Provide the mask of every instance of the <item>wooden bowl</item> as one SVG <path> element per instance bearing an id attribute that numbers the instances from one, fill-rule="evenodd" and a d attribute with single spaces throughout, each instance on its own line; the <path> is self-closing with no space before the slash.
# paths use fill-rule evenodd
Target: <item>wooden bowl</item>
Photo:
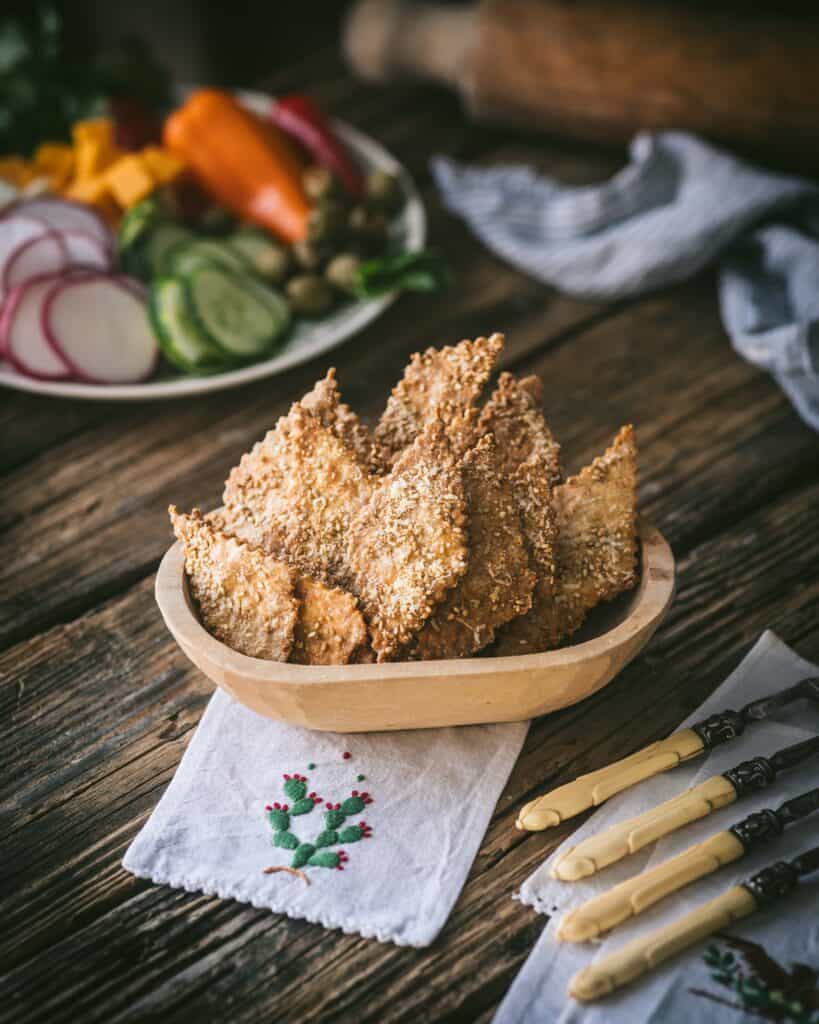
<path id="1" fill-rule="evenodd" d="M 674 560 L 668 544 L 657 530 L 643 523 L 640 528 L 642 572 L 638 587 L 614 601 L 594 610 L 574 644 L 544 653 L 499 658 L 487 657 L 454 660 L 337 666 L 303 666 L 256 659 L 237 653 L 210 635 L 201 624 L 187 588 L 181 544 L 175 543 L 162 558 L 156 581 L 156 599 L 169 630 L 190 660 L 236 700 L 263 716 L 322 731 L 358 732 L 525 720 L 574 704 L 605 686 L 646 644 L 664 617 L 674 594 Z"/>

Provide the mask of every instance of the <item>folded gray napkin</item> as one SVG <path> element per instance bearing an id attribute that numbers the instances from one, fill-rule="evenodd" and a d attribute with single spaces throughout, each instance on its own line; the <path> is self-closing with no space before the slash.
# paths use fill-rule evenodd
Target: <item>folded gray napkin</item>
<path id="1" fill-rule="evenodd" d="M 671 133 L 637 135 L 630 147 L 630 164 L 608 181 L 594 186 L 567 186 L 518 165 L 485 169 L 463 166 L 440 156 L 432 159 L 432 171 L 445 205 L 465 220 L 490 249 L 527 273 L 566 292 L 592 298 L 613 299 L 632 296 L 684 280 L 718 258 L 722 319 L 736 351 L 744 358 L 771 372 L 803 419 L 819 431 L 819 186 L 805 179 L 774 174 L 745 163 L 689 134 Z"/>

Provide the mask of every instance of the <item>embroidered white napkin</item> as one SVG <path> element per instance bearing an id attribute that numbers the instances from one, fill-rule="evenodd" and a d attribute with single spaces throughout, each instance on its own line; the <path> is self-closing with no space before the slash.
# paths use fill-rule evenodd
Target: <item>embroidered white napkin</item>
<path id="1" fill-rule="evenodd" d="M 569 846 L 613 823 L 635 815 L 752 756 L 765 755 L 819 733 L 819 706 L 801 701 L 748 728 L 743 736 L 698 759 L 646 782 L 606 803 L 524 882 L 518 899 L 551 917 L 549 923 L 497 1012 L 494 1024 L 530 1024 L 548 1022 L 595 1024 L 647 1022 L 759 1020 L 760 1010 L 771 1000 L 798 1001 L 784 977 L 796 962 L 806 963 L 819 972 L 819 880 L 807 877 L 800 885 L 800 891 L 767 912 L 757 913 L 731 927 L 730 934 L 764 948 L 761 955 L 752 946 L 743 951 L 718 938 L 672 960 L 652 974 L 596 1004 L 585 1007 L 565 995 L 574 972 L 639 935 L 671 921 L 773 862 L 819 845 L 819 813 L 788 826 L 783 835 L 668 898 L 595 944 L 560 943 L 553 937 L 562 914 L 617 883 L 655 865 L 762 808 L 779 806 L 782 802 L 819 785 L 819 757 L 811 758 L 792 770 L 781 773 L 772 785 L 720 810 L 581 882 L 563 883 L 549 876 L 550 863 Z M 712 713 L 734 708 L 819 673 L 819 668 L 797 656 L 772 633 L 766 631 L 742 663 L 704 704 L 684 724 L 689 725 Z M 771 1018 L 814 1022 L 808 1012 L 801 1016 Z M 760 966 L 767 955 L 783 969 L 778 975 L 775 965 Z"/>
<path id="2" fill-rule="evenodd" d="M 314 732 L 262 718 L 216 691 L 166 793 L 122 860 L 126 870 L 159 883 L 234 899 L 346 932 L 415 947 L 429 945 L 443 926 L 464 883 L 499 796 L 524 742 L 528 723 L 348 735 Z M 291 866 L 302 875 L 264 869 Z"/>

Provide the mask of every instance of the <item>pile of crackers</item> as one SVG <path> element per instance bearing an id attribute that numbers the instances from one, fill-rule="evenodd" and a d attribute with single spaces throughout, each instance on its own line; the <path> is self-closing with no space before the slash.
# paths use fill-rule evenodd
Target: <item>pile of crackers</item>
<path id="1" fill-rule="evenodd" d="M 541 411 L 542 385 L 538 378 L 501 373 L 494 390 L 484 398 L 504 345 L 500 334 L 414 355 L 372 432 L 341 399 L 333 369 L 240 460 L 227 479 L 222 508 L 208 515 L 170 511 L 174 532 L 183 545 L 190 588 L 207 630 L 230 647 L 252 657 L 315 665 L 458 658 L 476 654 L 517 655 L 551 650 L 576 632 L 591 608 L 635 585 L 637 578 L 636 492 L 637 456 L 632 426 L 623 426 L 606 451 L 577 475 L 564 480 L 559 447 Z"/>

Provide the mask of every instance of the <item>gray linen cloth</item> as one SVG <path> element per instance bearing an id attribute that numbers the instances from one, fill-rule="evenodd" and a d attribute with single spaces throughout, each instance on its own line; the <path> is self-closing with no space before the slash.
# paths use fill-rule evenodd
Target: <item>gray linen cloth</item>
<path id="1" fill-rule="evenodd" d="M 773 374 L 805 422 L 819 429 L 819 186 L 804 179 L 771 173 L 749 165 L 689 134 L 670 132 L 654 135 L 640 134 L 631 142 L 629 165 L 604 184 L 571 187 L 537 174 L 526 166 L 468 167 L 442 157 L 432 159 L 432 171 L 445 205 L 463 218 L 490 249 L 528 274 L 565 292 L 594 299 L 619 299 L 680 282 L 719 258 L 720 303 L 724 325 L 738 354 Z"/>

